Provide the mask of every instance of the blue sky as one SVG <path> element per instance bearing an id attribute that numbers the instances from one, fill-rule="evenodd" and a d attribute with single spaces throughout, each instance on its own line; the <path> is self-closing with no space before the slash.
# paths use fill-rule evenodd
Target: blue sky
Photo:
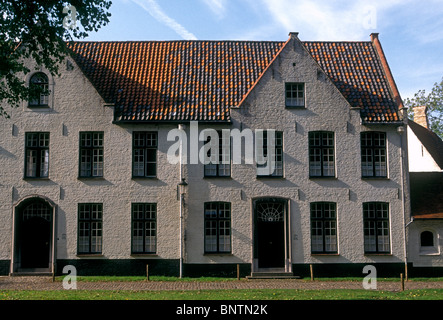
<path id="1" fill-rule="evenodd" d="M 286 41 L 290 32 L 299 32 L 299 38 L 303 41 L 367 41 L 371 32 L 377 32 L 403 100 L 421 89 L 431 90 L 435 82 L 440 82 L 443 76 L 443 0 L 373 0 L 369 1 L 357 0 L 352 1 L 344 0 L 112 0 L 110 24 L 96 33 L 91 33 L 87 40 L 101 41 L 152 40 L 269 40 Z"/>

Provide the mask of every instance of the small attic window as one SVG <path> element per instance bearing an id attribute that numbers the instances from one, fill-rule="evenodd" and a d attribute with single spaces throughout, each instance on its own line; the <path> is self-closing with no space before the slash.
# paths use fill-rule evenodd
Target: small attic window
<path id="1" fill-rule="evenodd" d="M 420 243 L 422 247 L 426 246 L 427 247 L 433 247 L 434 245 L 434 236 L 432 232 L 430 231 L 423 231 L 420 236 Z"/>
<path id="2" fill-rule="evenodd" d="M 423 255 L 433 255 L 438 254 L 439 248 L 438 250 L 438 245 L 435 245 L 436 243 L 434 236 L 435 236 L 433 232 L 428 230 L 427 230 L 420 233 L 420 254 Z"/>
<path id="3" fill-rule="evenodd" d="M 286 83 L 285 88 L 285 99 L 286 107 L 304 108 L 305 106 L 305 87 L 304 83 Z"/>
<path id="4" fill-rule="evenodd" d="M 30 89 L 34 92 L 31 92 L 31 97 L 29 101 L 29 107 L 47 107 L 49 100 L 49 85 L 48 78 L 46 74 L 42 72 L 35 73 L 30 79 L 29 84 Z"/>

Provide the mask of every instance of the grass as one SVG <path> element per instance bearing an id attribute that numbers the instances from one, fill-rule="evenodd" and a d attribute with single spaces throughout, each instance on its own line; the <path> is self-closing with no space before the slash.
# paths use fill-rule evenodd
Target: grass
<path id="1" fill-rule="evenodd" d="M 443 300 L 443 289 L 406 290 L 401 292 L 355 289 L 305 290 L 283 289 L 225 289 L 223 290 L 201 290 L 183 291 L 179 290 L 169 291 L 137 291 L 115 290 L 49 290 L 45 291 L 33 290 L 0 290 L 0 300 Z M 147 277 L 141 276 L 137 277 L 101 276 L 78 276 L 76 281 L 87 281 L 91 282 L 104 281 L 145 281 Z M 151 276 L 149 281 L 175 281 L 180 282 L 185 281 L 237 281 L 236 278 L 203 277 L 199 278 L 183 278 L 159 276 Z M 357 278 L 316 278 L 317 281 L 362 281 L 361 277 Z M 443 278 L 412 278 L 408 281 L 443 281 Z M 399 281 L 399 278 L 378 278 L 377 281 Z M 55 277 L 55 281 L 63 281 L 64 276 Z M 310 281 L 310 278 L 305 278 L 300 281 Z"/>
<path id="2" fill-rule="evenodd" d="M 0 300 L 443 300 L 443 289 L 409 290 L 400 292 L 380 291 L 354 289 L 350 290 L 343 289 L 323 290 L 302 290 L 280 289 L 237 289 L 235 290 L 212 290 L 178 291 L 127 291 L 123 290 L 119 291 L 105 290 L 61 290 L 47 291 L 25 290 L 0 290 Z"/>

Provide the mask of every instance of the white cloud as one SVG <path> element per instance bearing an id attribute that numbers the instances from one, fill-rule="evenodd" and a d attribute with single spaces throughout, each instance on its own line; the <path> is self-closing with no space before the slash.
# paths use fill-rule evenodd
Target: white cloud
<path id="1" fill-rule="evenodd" d="M 296 1 L 288 0 L 261 0 L 274 19 L 288 32 L 294 31 L 299 32 L 301 40 L 360 40 L 368 38 L 370 33 L 375 32 L 380 27 L 379 20 L 383 12 L 388 9 L 401 4 L 405 4 L 409 0 L 374 0 L 370 2 L 362 0 L 352 2 L 343 0 L 334 1 L 326 0 L 320 0 L 316 1 L 308 0 L 300 0 Z"/>
<path id="2" fill-rule="evenodd" d="M 225 16 L 226 10 L 226 0 L 202 0 L 211 10 L 218 18 L 222 18 Z"/>
<path id="3" fill-rule="evenodd" d="M 157 20 L 173 30 L 178 34 L 185 40 L 197 40 L 197 37 L 186 29 L 186 28 L 181 25 L 172 18 L 168 16 L 154 0 L 131 0 L 135 3 L 141 7 Z"/>

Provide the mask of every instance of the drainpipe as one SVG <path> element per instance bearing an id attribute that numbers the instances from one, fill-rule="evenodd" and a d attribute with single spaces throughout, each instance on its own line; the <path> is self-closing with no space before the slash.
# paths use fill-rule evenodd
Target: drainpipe
<path id="1" fill-rule="evenodd" d="M 409 222 L 407 226 L 406 223 L 406 208 L 405 201 L 404 178 L 404 160 L 403 139 L 403 135 L 405 130 L 405 126 L 400 126 L 396 129 L 399 134 L 400 138 L 400 162 L 401 182 L 402 202 L 403 220 L 404 228 L 403 226 L 404 240 L 404 251 L 405 275 L 405 279 L 408 280 L 407 254 L 407 248 L 406 229 L 409 224 Z"/>
<path id="2" fill-rule="evenodd" d="M 180 158 L 179 164 L 180 168 L 179 169 L 179 176 L 180 182 L 178 186 L 179 197 L 180 201 L 180 210 L 179 214 L 180 222 L 180 226 L 179 235 L 180 239 L 179 241 L 180 251 L 179 258 L 180 256 L 179 269 L 179 277 L 182 278 L 183 276 L 183 218 L 184 194 L 183 194 L 181 185 L 184 181 L 183 174 L 183 140 L 184 136 L 180 137 L 180 151 L 179 160 Z M 179 124 L 178 127 L 179 130 L 184 131 L 185 127 L 183 124 Z"/>

